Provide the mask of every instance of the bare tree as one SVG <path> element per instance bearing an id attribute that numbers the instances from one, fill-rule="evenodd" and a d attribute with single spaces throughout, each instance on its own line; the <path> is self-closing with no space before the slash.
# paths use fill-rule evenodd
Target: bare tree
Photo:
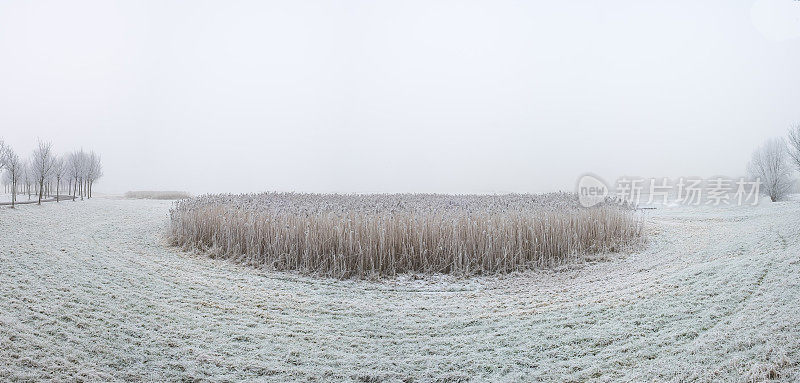
<path id="1" fill-rule="evenodd" d="M 77 189 L 78 179 L 80 172 L 80 162 L 78 158 L 78 152 L 73 152 L 68 155 L 68 172 L 70 179 L 70 188 L 72 196 L 74 202 L 77 195 Z"/>
<path id="2" fill-rule="evenodd" d="M 31 164 L 26 160 L 22 165 L 22 180 L 24 184 L 26 192 L 28 196 L 28 200 L 31 200 L 31 195 L 33 190 L 32 185 L 35 184 L 35 177 L 33 173 Z"/>
<path id="3" fill-rule="evenodd" d="M 68 158 L 69 176 L 73 184 L 73 189 L 72 193 L 74 201 L 79 194 L 83 200 L 83 182 L 86 171 L 86 154 L 83 150 L 79 150 L 70 154 Z"/>
<path id="4" fill-rule="evenodd" d="M 87 152 L 80 150 L 61 156 L 54 153 L 50 142 L 38 141 L 38 146 L 31 155 L 29 161 L 22 161 L 14 151 L 0 140 L 0 174 L 4 188 L 10 187 L 12 194 L 12 208 L 16 202 L 16 197 L 19 192 L 27 193 L 29 201 L 32 194 L 38 196 L 38 205 L 46 197 L 55 193 L 55 200 L 60 203 L 62 186 L 67 186 L 67 194 L 72 194 L 73 202 L 79 194 L 81 199 L 93 197 L 93 184 L 104 175 L 100 157 L 95 151 Z"/>
<path id="5" fill-rule="evenodd" d="M 93 185 L 95 181 L 102 177 L 103 173 L 102 170 L 102 166 L 100 156 L 93 151 L 91 151 L 87 159 L 86 168 L 87 197 L 88 198 L 92 198 Z"/>
<path id="6" fill-rule="evenodd" d="M 32 155 L 31 162 L 32 170 L 39 188 L 38 193 L 38 204 L 40 205 L 43 197 L 45 180 L 52 175 L 54 163 L 54 156 L 52 152 L 52 145 L 48 142 L 39 141 L 38 146 L 34 151 Z"/>
<path id="7" fill-rule="evenodd" d="M 7 175 L 2 171 L 7 167 L 6 162 L 7 162 L 8 148 L 2 139 L 0 139 L 0 174 L 4 175 L 4 188 L 9 184 L 5 181 L 9 181 Z"/>
<path id="8" fill-rule="evenodd" d="M 786 143 L 782 138 L 775 138 L 767 141 L 753 153 L 751 162 L 748 165 L 748 171 L 752 178 L 760 180 L 761 184 L 761 192 L 768 195 L 772 201 L 778 201 L 784 199 L 791 189 L 792 185 L 790 165 L 788 159 L 789 152 L 787 148 Z"/>
<path id="9" fill-rule="evenodd" d="M 56 202 L 60 202 L 60 186 L 62 179 L 66 176 L 67 170 L 66 161 L 61 157 L 56 157 L 53 162 L 53 176 L 55 180 L 56 186 Z"/>
<path id="10" fill-rule="evenodd" d="M 3 189 L 5 193 L 10 193 L 11 181 L 10 175 L 7 171 L 2 173 L 2 181 Z"/>
<path id="11" fill-rule="evenodd" d="M 7 147 L 3 156 L 3 161 L 5 166 L 6 174 L 10 182 L 11 188 L 11 207 L 14 208 L 16 201 L 16 199 L 18 184 L 23 175 L 24 169 L 24 165 L 17 154 Z"/>
<path id="12" fill-rule="evenodd" d="M 6 145 L 3 140 L 0 140 L 0 172 L 1 172 L 5 169 L 6 165 L 6 157 L 8 149 Z"/>
<path id="13" fill-rule="evenodd" d="M 800 171 L 800 124 L 798 124 L 789 129 L 788 139 L 789 147 L 789 157 L 794 166 Z"/>

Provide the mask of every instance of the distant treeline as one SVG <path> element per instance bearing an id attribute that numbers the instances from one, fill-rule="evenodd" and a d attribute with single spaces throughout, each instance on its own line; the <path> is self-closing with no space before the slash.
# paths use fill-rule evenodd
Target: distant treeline
<path id="1" fill-rule="evenodd" d="M 29 199 L 35 195 L 38 199 L 39 205 L 46 196 L 54 196 L 56 201 L 60 201 L 62 195 L 70 195 L 72 199 L 81 198 L 91 198 L 94 183 L 103 176 L 102 166 L 100 156 L 93 151 L 86 152 L 82 149 L 68 153 L 60 154 L 55 153 L 50 142 L 39 141 L 36 148 L 27 159 L 23 159 L 9 146 L 0 139 L 0 169 L 4 191 L 11 194 L 11 207 L 16 203 L 18 194 L 27 194 Z"/>

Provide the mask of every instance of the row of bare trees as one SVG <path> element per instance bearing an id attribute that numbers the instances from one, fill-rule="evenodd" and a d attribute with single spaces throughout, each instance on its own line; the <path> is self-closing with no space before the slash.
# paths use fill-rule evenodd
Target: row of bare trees
<path id="1" fill-rule="evenodd" d="M 48 196 L 53 196 L 57 202 L 66 196 L 73 200 L 78 199 L 91 198 L 94 183 L 103 176 L 102 166 L 100 156 L 93 151 L 80 150 L 60 155 L 54 152 L 50 142 L 39 141 L 37 146 L 27 160 L 22 159 L 12 148 L 0 140 L 0 171 L 2 175 L 2 183 L 5 191 L 11 193 L 11 208 L 16 204 L 18 194 L 27 194 L 29 200 L 33 194 L 38 198 L 38 205 Z"/>
<path id="2" fill-rule="evenodd" d="M 794 170 L 800 171 L 800 123 L 791 128 L 788 133 L 788 140 L 781 137 L 774 138 L 767 141 L 753 153 L 752 158 L 748 166 L 748 172 L 751 178 L 761 180 L 761 191 L 773 201 L 779 201 L 785 199 L 795 186 Z"/>

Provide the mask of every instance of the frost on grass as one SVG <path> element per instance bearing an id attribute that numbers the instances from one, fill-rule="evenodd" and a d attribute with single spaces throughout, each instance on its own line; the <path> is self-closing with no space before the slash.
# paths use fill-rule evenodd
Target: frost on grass
<path id="1" fill-rule="evenodd" d="M 539 267 L 548 267 L 570 262 L 581 256 L 618 250 L 641 240 L 642 221 L 629 209 L 611 203 L 588 209 L 579 208 L 575 195 L 564 193 L 541 195 L 449 195 L 415 194 L 353 195 L 266 193 L 251 195 L 208 195 L 178 202 L 171 211 L 171 241 L 183 247 L 210 251 L 214 255 L 275 270 L 290 270 L 339 278 L 348 277 L 393 276 L 404 273 L 475 275 L 505 273 Z"/>
<path id="2" fill-rule="evenodd" d="M 162 234 L 168 227 L 169 201 L 97 199 L 78 204 L 52 204 L 0 210 L 0 381 L 388 381 L 624 381 L 633 382 L 797 381 L 800 356 L 800 225 L 800 203 L 795 201 L 748 208 L 661 209 L 647 213 L 648 246 L 642 251 L 559 271 L 546 269 L 461 279 L 383 279 L 376 281 L 327 279 L 261 270 L 180 252 L 162 242 Z"/>

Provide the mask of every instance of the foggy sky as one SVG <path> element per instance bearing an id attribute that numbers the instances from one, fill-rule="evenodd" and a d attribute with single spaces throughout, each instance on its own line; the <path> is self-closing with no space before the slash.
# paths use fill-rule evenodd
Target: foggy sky
<path id="1" fill-rule="evenodd" d="M 93 149 L 102 155 L 106 176 L 96 185 L 97 192 L 120 193 L 129 190 L 187 190 L 191 192 L 250 192 L 270 190 L 317 192 L 535 192 L 572 189 L 579 175 L 590 171 L 611 180 L 623 174 L 650 177 L 742 175 L 752 150 L 768 137 L 783 135 L 791 124 L 800 122 L 800 0 L 729 1 L 451 1 L 429 0 L 363 1 L 27 1 L 0 1 L 0 137 L 27 157 L 38 137 L 52 141 L 56 150 Z"/>

